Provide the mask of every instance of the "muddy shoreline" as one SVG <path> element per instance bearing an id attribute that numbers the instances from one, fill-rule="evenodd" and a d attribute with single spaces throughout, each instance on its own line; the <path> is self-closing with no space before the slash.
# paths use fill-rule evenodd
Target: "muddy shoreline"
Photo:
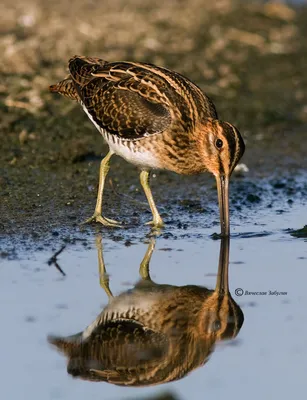
<path id="1" fill-rule="evenodd" d="M 116 44 L 109 35 L 102 41 L 103 31 L 109 32 L 115 14 L 125 19 L 121 1 L 105 10 L 106 20 L 98 35 L 91 40 L 75 26 L 64 38 L 58 39 L 66 24 L 81 18 L 91 20 L 91 29 L 96 32 L 99 22 L 88 2 L 77 8 L 75 17 L 67 14 L 69 6 L 65 1 L 57 10 L 52 10 L 56 22 L 45 22 L 44 17 L 50 10 L 44 2 L 30 2 L 29 12 L 20 2 L 15 8 L 5 1 L 6 11 L 2 16 L 5 20 L 1 33 L 1 47 L 11 46 L 10 53 L 6 52 L 1 70 L 1 180 L 1 231 L 4 257 L 17 254 L 23 243 L 34 243 L 36 248 L 65 240 L 84 239 L 99 227 L 92 226 L 80 231 L 78 224 L 92 214 L 95 203 L 100 158 L 107 150 L 101 138 L 79 106 L 47 91 L 48 85 L 65 76 L 68 55 L 79 54 L 102 55 L 107 59 L 138 59 L 170 67 L 190 77 L 214 100 L 220 117 L 233 123 L 239 128 L 246 142 L 246 152 L 242 160 L 250 172 L 233 176 L 231 190 L 231 206 L 233 218 L 246 219 L 250 213 L 267 208 L 274 211 L 282 210 L 306 199 L 307 141 L 307 82 L 305 70 L 307 7 L 293 8 L 283 5 L 247 4 L 234 1 L 219 2 L 214 6 L 206 6 L 198 15 L 199 1 L 195 0 L 191 2 L 190 19 L 184 19 L 174 5 L 164 5 L 160 16 L 153 12 L 150 2 L 135 2 L 134 14 L 127 13 L 126 20 L 135 16 L 138 23 L 130 27 L 131 36 L 128 44 L 123 35 L 127 28 L 125 24 L 118 27 Z M 165 235 L 197 226 L 212 227 L 213 234 L 218 218 L 214 182 L 208 175 L 185 178 L 159 170 L 153 182 L 154 195 L 166 222 Z M 129 229 L 105 232 L 112 237 L 119 237 L 126 242 L 131 236 L 140 237 L 149 229 L 142 227 L 150 215 L 139 185 L 137 169 L 114 157 L 105 198 L 106 213 L 133 225 Z M 182 29 L 186 29 L 186 41 L 182 36 Z M 148 28 L 144 34 L 144 19 Z M 74 35 L 78 40 L 77 45 L 73 40 Z"/>

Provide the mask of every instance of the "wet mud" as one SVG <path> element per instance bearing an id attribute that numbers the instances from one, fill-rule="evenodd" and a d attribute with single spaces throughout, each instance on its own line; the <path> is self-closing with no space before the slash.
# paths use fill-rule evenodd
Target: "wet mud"
<path id="1" fill-rule="evenodd" d="M 248 168 L 248 172 L 234 173 L 231 184 L 231 217 L 244 222 L 252 214 L 267 208 L 269 212 L 283 213 L 306 198 L 307 138 L 307 84 L 305 68 L 307 9 L 303 6 L 297 8 L 278 3 L 219 1 L 214 4 L 193 0 L 186 11 L 184 2 L 177 1 L 163 4 L 158 13 L 151 2 L 133 1 L 128 11 L 121 0 L 108 5 L 89 2 L 76 2 L 74 14 L 69 13 L 70 5 L 65 1 L 55 7 L 53 3 L 29 1 L 11 4 L 5 0 L 2 16 L 0 45 L 5 51 L 1 72 L 1 156 L 1 232 L 3 239 L 3 256 L 12 256 L 25 246 L 45 247 L 52 238 L 53 243 L 86 239 L 97 229 L 105 231 L 102 227 L 89 226 L 80 231 L 79 223 L 91 216 L 95 205 L 100 158 L 108 151 L 99 134 L 78 105 L 59 96 L 48 93 L 48 85 L 65 76 L 68 58 L 75 53 L 100 56 L 108 60 L 133 59 L 155 63 L 175 69 L 191 78 L 213 99 L 220 117 L 236 125 L 246 141 L 246 152 L 242 161 Z M 218 230 L 217 200 L 214 180 L 206 175 L 186 178 L 166 172 L 156 171 L 152 183 L 155 198 L 166 224 L 164 235 L 184 234 L 195 226 L 211 227 L 212 233 Z M 138 180 L 138 170 L 114 156 L 104 200 L 105 214 L 121 219 L 130 226 L 129 230 L 106 231 L 106 235 L 125 241 L 147 232 L 143 225 L 151 216 Z M 103 24 L 97 16 L 103 12 Z M 46 20 L 50 12 L 54 16 Z M 67 25 L 72 27 L 67 33 Z"/>

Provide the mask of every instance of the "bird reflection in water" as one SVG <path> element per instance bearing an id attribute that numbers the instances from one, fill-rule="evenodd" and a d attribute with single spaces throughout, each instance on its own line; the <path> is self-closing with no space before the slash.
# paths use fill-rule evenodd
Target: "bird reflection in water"
<path id="1" fill-rule="evenodd" d="M 216 343 L 223 340 L 235 338 L 239 332 L 244 320 L 242 310 L 232 298 L 229 292 L 228 276 L 229 256 L 229 238 L 222 238 L 221 243 L 216 288 L 212 290 L 197 285 L 177 286 L 155 283 L 150 279 L 149 264 L 155 245 L 155 239 L 151 239 L 146 253 L 140 265 L 140 281 L 131 289 L 114 297 L 109 287 L 109 281 L 104 262 L 100 236 L 97 240 L 100 280 L 101 285 L 105 290 L 109 299 L 109 303 L 94 321 L 83 332 L 67 337 L 49 336 L 49 342 L 58 348 L 68 359 L 67 371 L 71 376 L 93 381 L 100 381 L 127 386 L 144 386 L 164 383 L 180 379 L 193 370 L 205 364 L 213 351 Z"/>

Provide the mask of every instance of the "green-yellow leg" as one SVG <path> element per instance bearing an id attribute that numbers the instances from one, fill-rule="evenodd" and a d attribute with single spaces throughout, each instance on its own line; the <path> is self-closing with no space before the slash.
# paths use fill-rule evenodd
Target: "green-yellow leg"
<path id="1" fill-rule="evenodd" d="M 113 298 L 113 295 L 109 287 L 109 277 L 106 271 L 105 265 L 103 257 L 102 242 L 102 238 L 99 234 L 96 238 L 96 246 L 98 254 L 99 277 L 100 281 L 100 285 L 105 291 L 108 296 L 109 300 Z"/>
<path id="2" fill-rule="evenodd" d="M 150 242 L 145 255 L 140 265 L 139 273 L 142 278 L 147 280 L 151 280 L 149 270 L 149 265 L 155 246 L 155 239 L 151 237 Z"/>
<path id="3" fill-rule="evenodd" d="M 153 216 L 153 220 L 147 223 L 148 224 L 152 225 L 157 228 L 163 227 L 163 222 L 156 207 L 152 194 L 149 184 L 149 172 L 147 171 L 142 171 L 140 174 L 140 181 L 143 188 L 150 207 Z"/>
<path id="4" fill-rule="evenodd" d="M 98 189 L 97 200 L 95 210 L 93 216 L 82 223 L 83 224 L 94 222 L 99 222 L 105 226 L 114 227 L 122 227 L 121 223 L 108 218 L 102 216 L 102 202 L 105 180 L 110 168 L 109 162 L 113 154 L 110 150 L 109 152 L 101 162 L 100 166 L 99 181 L 99 185 Z"/>

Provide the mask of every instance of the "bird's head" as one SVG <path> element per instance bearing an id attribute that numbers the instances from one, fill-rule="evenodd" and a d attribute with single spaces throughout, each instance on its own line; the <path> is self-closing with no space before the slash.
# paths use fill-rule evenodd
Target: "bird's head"
<path id="1" fill-rule="evenodd" d="M 216 177 L 221 175 L 230 176 L 236 166 L 244 153 L 245 147 L 244 142 L 240 133 L 237 128 L 227 122 L 209 119 L 202 127 L 205 132 L 204 138 L 205 140 L 204 153 L 207 169 Z"/>
<path id="2" fill-rule="evenodd" d="M 228 190 L 229 178 L 235 167 L 243 155 L 245 150 L 245 145 L 241 135 L 236 127 L 230 124 L 230 123 L 212 119 L 208 119 L 202 126 L 202 131 L 204 132 L 203 155 L 206 168 L 215 176 L 217 183 L 219 201 L 222 236 L 229 236 L 229 217 Z"/>

